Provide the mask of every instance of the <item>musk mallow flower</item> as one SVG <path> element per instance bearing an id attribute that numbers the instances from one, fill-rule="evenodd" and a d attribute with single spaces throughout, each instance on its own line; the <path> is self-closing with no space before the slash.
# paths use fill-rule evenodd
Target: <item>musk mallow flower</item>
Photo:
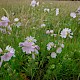
<path id="1" fill-rule="evenodd" d="M 5 27 L 9 25 L 7 24 L 11 21 L 6 17 L 4 16 L 0 19 L 3 21 L 0 21 L 0 26 L 5 26 Z"/>
<path id="2" fill-rule="evenodd" d="M 59 12 L 59 8 L 56 8 L 56 16 L 58 16 Z"/>
<path id="3" fill-rule="evenodd" d="M 71 38 L 72 38 L 73 32 L 72 34 L 71 29 L 67 28 L 66 28 L 62 30 L 60 34 L 62 35 L 59 35 L 63 38 L 66 38 L 67 36 Z"/>
<path id="4" fill-rule="evenodd" d="M 4 53 L 3 57 L 2 55 L 1 57 L 1 61 L 9 61 L 13 55 L 14 58 L 14 53 L 7 52 L 9 53 Z"/>
<path id="5" fill-rule="evenodd" d="M 21 43 L 20 42 L 19 46 L 22 47 L 23 52 L 26 52 L 26 54 L 31 54 L 31 52 L 34 52 L 35 47 L 33 42 L 30 42 L 26 41 Z"/>
<path id="6" fill-rule="evenodd" d="M 38 50 L 41 48 L 39 46 L 35 44 L 37 40 L 33 37 L 31 35 L 29 38 L 28 36 L 24 42 L 20 42 L 19 45 L 19 47 L 22 47 L 22 51 L 25 52 L 27 53 L 25 54 L 32 54 L 32 58 L 35 59 L 35 55 L 39 53 Z"/>
<path id="7" fill-rule="evenodd" d="M 13 57 L 15 57 L 14 53 L 15 55 L 15 51 L 11 46 L 7 46 L 5 50 L 8 52 L 4 53 L 4 54 L 5 55 L 1 56 L 1 61 L 9 61 L 13 55 Z"/>
<path id="8" fill-rule="evenodd" d="M 70 15 L 72 18 L 76 18 L 76 13 L 75 12 L 71 12 Z"/>
<path id="9" fill-rule="evenodd" d="M 0 21 L 0 26 L 6 26 L 4 27 L 8 26 L 8 22 L 4 21 Z"/>
<path id="10" fill-rule="evenodd" d="M 58 55 L 54 52 L 52 52 L 51 55 L 52 58 L 56 58 L 57 56 Z"/>
<path id="11" fill-rule="evenodd" d="M 47 45 L 47 50 L 49 51 L 53 46 L 54 48 L 54 43 L 53 42 L 49 42 Z"/>
<path id="12" fill-rule="evenodd" d="M 26 41 L 30 42 L 34 42 L 35 43 L 37 41 L 34 37 L 30 36 L 26 38 Z"/>
<path id="13" fill-rule="evenodd" d="M 23 52 L 26 52 L 26 54 L 31 54 L 31 52 L 34 52 L 38 54 L 38 52 L 39 46 L 37 44 L 36 46 L 34 42 L 28 42 L 27 40 L 24 42 L 19 43 L 19 46 L 22 47 Z"/>
<path id="14" fill-rule="evenodd" d="M 8 47 L 7 45 L 5 51 L 7 52 L 3 53 L 5 54 L 1 56 L 1 57 L 0 68 L 3 62 L 4 61 L 8 61 L 13 57 L 15 57 L 15 51 L 13 47 L 12 49 L 12 47 L 8 45 Z"/>

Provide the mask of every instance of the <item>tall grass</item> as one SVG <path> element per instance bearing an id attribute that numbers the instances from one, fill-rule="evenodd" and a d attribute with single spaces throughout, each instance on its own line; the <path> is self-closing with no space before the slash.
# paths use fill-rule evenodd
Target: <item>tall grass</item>
<path id="1" fill-rule="evenodd" d="M 70 17 L 70 13 L 73 12 L 75 12 L 78 7 L 80 6 L 80 2 L 62 1 L 61 2 L 57 1 L 40 1 L 40 6 L 34 8 L 30 7 L 30 1 L 28 0 L 1 0 L 0 3 L 0 18 L 5 15 L 6 15 L 5 11 L 1 8 L 4 8 L 7 12 L 11 21 L 10 25 L 12 22 L 13 24 L 13 19 L 17 17 L 19 18 L 22 24 L 22 26 L 18 28 L 15 26 L 10 26 L 12 27 L 12 31 L 10 35 L 6 34 L 0 33 L 0 48 L 5 49 L 6 46 L 9 45 L 13 47 L 16 51 L 15 53 L 16 57 L 11 59 L 9 62 L 4 62 L 1 68 L 0 69 L 0 80 L 39 80 L 79 80 L 80 76 L 80 26 L 78 18 L 80 17 L 79 15 L 74 19 Z M 19 46 L 19 43 L 24 41 L 27 36 L 31 36 L 30 35 L 36 38 L 37 39 L 37 43 L 40 47 L 39 55 L 37 55 L 35 60 L 32 59 L 31 56 L 25 54 Z M 50 53 L 51 52 L 47 51 L 46 46 L 48 43 L 49 42 L 55 42 L 56 44 L 59 42 L 61 42 L 64 41 L 65 46 L 61 54 L 58 55 L 56 59 L 51 58 L 50 55 Z M 73 31 L 73 35 L 74 34 L 72 39 L 66 38 L 68 39 L 63 39 L 60 37 L 54 37 L 46 34 L 46 30 L 51 29 L 57 34 L 64 28 L 66 28 L 66 27 L 71 29 Z M 55 14 L 55 9 L 58 8 L 60 9 L 60 13 L 57 17 Z M 50 13 L 44 13 L 44 8 L 46 8 L 46 7 L 50 9 Z M 47 24 L 45 28 L 40 28 L 40 26 L 43 23 Z M 14 14 L 14 15 L 12 14 L 13 12 Z M 45 20 L 47 21 L 44 21 Z"/>

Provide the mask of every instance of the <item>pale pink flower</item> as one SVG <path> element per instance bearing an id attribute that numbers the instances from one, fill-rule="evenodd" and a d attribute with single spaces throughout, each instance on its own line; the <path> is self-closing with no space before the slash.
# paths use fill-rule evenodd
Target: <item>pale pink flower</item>
<path id="1" fill-rule="evenodd" d="M 26 54 L 31 54 L 29 53 L 34 52 L 35 47 L 33 42 L 30 42 L 26 41 L 24 42 L 19 44 L 22 48 L 23 52 L 26 52 Z"/>
<path id="2" fill-rule="evenodd" d="M 71 34 L 71 29 L 67 28 L 66 28 L 62 30 L 60 34 L 62 35 L 59 35 L 63 38 L 66 38 L 68 35 L 71 39 L 71 37 L 73 34 L 72 32 Z"/>
<path id="3" fill-rule="evenodd" d="M 7 24 L 11 21 L 6 17 L 4 16 L 0 19 L 3 21 L 0 21 L 0 26 L 5 26 L 5 27 L 9 25 Z"/>
<path id="4" fill-rule="evenodd" d="M 5 54 L 1 56 L 1 57 L 0 68 L 1 66 L 3 61 L 8 61 L 13 57 L 15 57 L 14 52 L 15 54 L 15 50 L 10 46 L 7 46 L 5 50 L 8 52 L 4 53 Z"/>
<path id="5" fill-rule="evenodd" d="M 0 26 L 6 26 L 4 27 L 8 26 L 8 22 L 4 21 L 0 21 Z"/>
<path id="6" fill-rule="evenodd" d="M 60 47 L 58 47 L 56 51 L 56 53 L 61 53 L 62 52 L 62 48 Z"/>
<path id="7" fill-rule="evenodd" d="M 56 58 L 57 54 L 54 52 L 52 52 L 51 55 L 52 58 Z"/>
<path id="8" fill-rule="evenodd" d="M 34 0 L 32 0 L 30 5 L 33 7 L 37 6 L 36 5 L 36 1 Z"/>
<path id="9" fill-rule="evenodd" d="M 76 18 L 76 13 L 75 12 L 71 12 L 70 15 L 72 18 Z"/>
<path id="10" fill-rule="evenodd" d="M 47 29 L 46 34 L 50 34 L 50 31 L 48 30 Z"/>
<path id="11" fill-rule="evenodd" d="M 1 61 L 9 61 L 10 60 L 13 55 L 14 57 L 14 53 L 7 52 L 9 53 L 5 53 L 2 57 L 1 55 Z"/>
<path id="12" fill-rule="evenodd" d="M 4 16 L 0 19 L 3 21 L 10 22 L 10 20 L 8 19 L 9 18 Z"/>
<path id="13" fill-rule="evenodd" d="M 37 51 L 41 48 L 37 45 L 35 45 L 36 41 L 37 41 L 34 37 L 30 36 L 31 37 L 27 37 L 26 40 L 27 41 L 21 42 L 20 41 L 19 46 L 22 47 L 23 52 L 26 52 L 26 54 L 32 54 L 32 58 L 35 59 L 35 54 L 36 54 L 40 53 Z"/>

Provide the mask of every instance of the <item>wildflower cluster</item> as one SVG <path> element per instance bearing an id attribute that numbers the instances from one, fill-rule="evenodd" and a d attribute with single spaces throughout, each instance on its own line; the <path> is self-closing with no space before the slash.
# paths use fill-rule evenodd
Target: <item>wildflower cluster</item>
<path id="1" fill-rule="evenodd" d="M 58 53 L 59 55 L 62 51 L 62 48 L 64 48 L 64 44 L 62 43 L 58 43 L 58 44 L 51 42 L 50 41 L 47 45 L 47 50 L 49 51 L 53 48 L 56 50 L 52 52 L 51 55 L 52 58 L 56 58 Z"/>

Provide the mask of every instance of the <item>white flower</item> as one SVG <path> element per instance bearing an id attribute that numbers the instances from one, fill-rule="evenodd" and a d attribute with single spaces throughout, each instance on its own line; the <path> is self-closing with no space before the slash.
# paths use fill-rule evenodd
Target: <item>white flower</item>
<path id="1" fill-rule="evenodd" d="M 71 12 L 70 15 L 72 18 L 76 18 L 76 13 L 75 12 Z"/>
<path id="2" fill-rule="evenodd" d="M 32 0 L 30 5 L 33 7 L 37 6 L 36 5 L 36 1 L 34 0 Z"/>
<path id="3" fill-rule="evenodd" d="M 10 20 L 6 17 L 4 16 L 0 19 L 3 21 L 10 22 Z"/>
<path id="4" fill-rule="evenodd" d="M 50 32 L 52 35 L 54 31 L 52 30 L 50 30 Z"/>
<path id="5" fill-rule="evenodd" d="M 50 31 L 48 30 L 47 29 L 46 34 L 50 34 Z"/>
<path id="6" fill-rule="evenodd" d="M 60 47 L 58 47 L 56 51 L 56 53 L 61 53 L 62 52 L 62 48 Z"/>
<path id="7" fill-rule="evenodd" d="M 63 48 L 64 48 L 64 44 L 59 45 Z"/>
<path id="8" fill-rule="evenodd" d="M 56 17 L 59 13 L 59 8 L 56 8 Z"/>
<path id="9" fill-rule="evenodd" d="M 41 24 L 41 28 L 45 27 L 47 25 L 45 24 Z"/>
<path id="10" fill-rule="evenodd" d="M 2 53 L 3 52 L 1 48 L 0 49 L 0 53 Z"/>
<path id="11" fill-rule="evenodd" d="M 37 2 L 36 5 L 39 6 L 39 2 Z"/>
<path id="12" fill-rule="evenodd" d="M 49 14 L 50 9 L 46 8 L 45 7 L 44 12 L 48 12 Z"/>
<path id="13" fill-rule="evenodd" d="M 47 50 L 49 51 L 54 45 L 54 43 L 53 42 L 49 42 L 47 45 Z"/>
<path id="14" fill-rule="evenodd" d="M 15 17 L 14 22 L 18 22 L 19 20 L 20 19 L 16 18 Z"/>
<path id="15" fill-rule="evenodd" d="M 57 54 L 54 52 L 52 52 L 51 55 L 52 58 L 56 58 Z"/>
<path id="16" fill-rule="evenodd" d="M 60 33 L 62 38 L 66 38 L 68 35 L 71 39 L 71 37 L 73 34 L 72 32 L 71 34 L 71 29 L 67 28 L 64 29 L 60 32 L 62 33 Z"/>
<path id="17" fill-rule="evenodd" d="M 34 37 L 30 36 L 25 39 L 29 42 L 36 42 L 38 40 L 34 39 Z"/>
<path id="18" fill-rule="evenodd" d="M 46 34 L 52 34 L 53 36 L 54 31 L 52 30 L 48 30 L 47 29 Z"/>

